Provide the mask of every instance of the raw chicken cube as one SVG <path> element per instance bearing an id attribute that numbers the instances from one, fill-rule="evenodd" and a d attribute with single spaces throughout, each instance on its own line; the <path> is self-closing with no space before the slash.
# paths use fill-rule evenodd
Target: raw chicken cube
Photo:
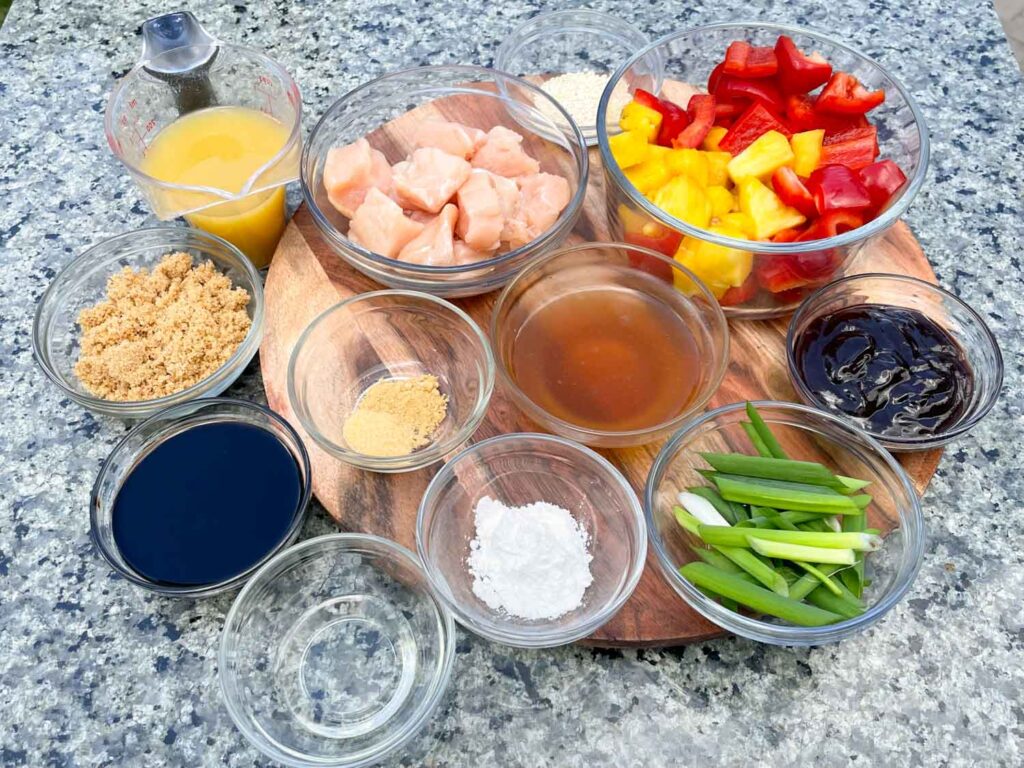
<path id="1" fill-rule="evenodd" d="M 430 146 L 414 150 L 411 160 L 397 164 L 393 169 L 394 188 L 398 201 L 404 208 L 417 209 L 437 214 L 468 178 L 472 168 L 466 160 Z"/>
<path id="2" fill-rule="evenodd" d="M 404 246 L 424 231 L 424 225 L 406 217 L 401 207 L 377 188 L 371 188 L 351 219 L 348 235 L 350 240 L 374 252 L 389 258 L 395 258 Z"/>
<path id="3" fill-rule="evenodd" d="M 482 169 L 474 169 L 465 183 L 461 186 L 456 194 L 459 215 L 456 232 L 471 248 L 484 251 L 495 250 L 500 244 L 500 236 L 504 225 L 505 217 L 503 202 L 495 186 L 496 176 Z"/>
<path id="4" fill-rule="evenodd" d="M 457 265 L 466 265 L 492 258 L 495 254 L 495 250 L 481 251 L 473 248 L 461 240 L 456 239 L 454 243 L 454 263 Z"/>
<path id="5" fill-rule="evenodd" d="M 519 196 L 515 212 L 506 222 L 501 235 L 501 239 L 508 242 L 512 248 L 517 248 L 530 242 L 546 232 L 557 220 L 561 212 L 567 205 L 571 197 L 570 186 L 565 178 L 547 173 L 539 173 L 520 177 L 516 180 L 519 188 Z"/>
<path id="6" fill-rule="evenodd" d="M 473 154 L 472 163 L 474 167 L 485 169 L 502 176 L 511 177 L 539 172 L 539 163 L 528 155 L 521 147 L 523 137 L 516 132 L 501 126 L 496 126 L 488 132 L 486 142 Z"/>
<path id="7" fill-rule="evenodd" d="M 440 120 L 428 120 L 419 126 L 416 133 L 415 142 L 415 147 L 431 147 L 439 149 L 449 154 L 467 159 L 483 144 L 486 138 L 485 132 L 478 129 L 455 122 Z"/>
<path id="8" fill-rule="evenodd" d="M 363 202 L 370 188 L 375 188 L 387 192 L 392 184 L 392 171 L 383 153 L 371 147 L 366 138 L 361 138 L 351 144 L 330 149 L 326 158 L 323 175 L 323 183 L 330 202 L 341 213 L 350 219 Z"/>
<path id="9" fill-rule="evenodd" d="M 425 226 L 421 232 L 404 246 L 398 256 L 399 260 L 414 264 L 437 266 L 450 266 L 454 264 L 454 250 L 453 243 L 454 227 L 459 214 L 456 205 L 449 204 L 444 206 L 436 218 Z"/>

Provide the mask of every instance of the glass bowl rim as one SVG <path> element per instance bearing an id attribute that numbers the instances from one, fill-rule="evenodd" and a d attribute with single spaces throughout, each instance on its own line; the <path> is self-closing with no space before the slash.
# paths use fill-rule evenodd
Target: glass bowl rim
<path id="1" fill-rule="evenodd" d="M 354 294 L 333 304 L 315 316 L 303 330 L 292 349 L 287 366 L 287 390 L 289 403 L 304 429 L 319 446 L 336 458 L 353 466 L 377 472 L 403 472 L 416 470 L 434 463 L 468 439 L 476 430 L 486 414 L 495 384 L 495 362 L 489 339 L 477 323 L 462 309 L 446 299 L 419 291 L 399 289 L 385 289 Z M 359 303 L 378 298 L 395 298 L 428 302 L 432 310 L 442 310 L 453 315 L 455 320 L 466 326 L 481 346 L 482 352 L 480 363 L 483 370 L 483 383 L 474 406 L 464 424 L 447 440 L 434 443 L 413 453 L 395 457 L 372 457 L 350 450 L 327 438 L 316 426 L 304 406 L 300 405 L 296 383 L 298 357 L 320 325 L 336 313 Z"/>
<path id="2" fill-rule="evenodd" d="M 463 627 L 490 641 L 513 647 L 538 649 L 565 645 L 590 635 L 615 616 L 634 592 L 645 569 L 648 535 L 638 495 L 623 474 L 607 459 L 589 447 L 557 435 L 531 432 L 519 432 L 496 435 L 466 447 L 444 464 L 431 480 L 422 497 L 417 511 L 415 536 L 417 551 L 434 592 Z M 636 546 L 622 588 L 615 598 L 596 611 L 588 620 L 562 629 L 544 629 L 542 624 L 528 627 L 527 632 L 520 631 L 509 625 L 483 625 L 466 613 L 456 600 L 448 595 L 448 580 L 427 555 L 425 520 L 441 482 L 454 473 L 454 468 L 461 460 L 479 454 L 482 448 L 537 440 L 567 449 L 595 462 L 603 475 L 624 493 L 629 506 L 629 515 L 636 538 Z"/>
<path id="3" fill-rule="evenodd" d="M 291 766 L 323 765 L 350 767 L 375 765 L 379 760 L 405 744 L 415 736 L 435 712 L 448 688 L 453 669 L 457 636 L 453 618 L 445 603 L 435 593 L 423 563 L 412 551 L 397 542 L 375 534 L 339 531 L 313 537 L 284 548 L 267 561 L 253 574 L 233 601 L 225 617 L 217 649 L 218 681 L 222 697 L 231 719 L 246 739 L 264 754 Z M 241 700 L 229 695 L 226 677 L 231 666 L 229 659 L 234 649 L 230 647 L 233 637 L 229 630 L 236 622 L 244 601 L 259 579 L 282 561 L 309 550 L 315 550 L 340 543 L 347 552 L 354 545 L 365 544 L 380 556 L 394 562 L 399 562 L 415 570 L 423 578 L 422 595 L 433 608 L 441 626 L 443 647 L 438 654 L 438 662 L 431 680 L 431 689 L 411 718 L 403 723 L 401 735 L 385 747 L 354 760 L 334 759 L 312 761 L 278 753 L 279 743 L 262 733 L 262 729 L 250 727 Z M 275 750 L 272 755 L 263 749 L 264 744 Z"/>
<path id="4" fill-rule="evenodd" d="M 874 624 L 901 600 L 913 583 L 922 565 L 927 535 L 920 499 L 905 470 L 885 448 L 870 436 L 854 429 L 844 420 L 830 413 L 802 404 L 785 401 L 751 401 L 756 408 L 774 408 L 821 418 L 853 437 L 864 441 L 866 448 L 892 472 L 900 489 L 911 502 L 905 514 L 919 535 L 913 540 L 907 535 L 907 546 L 910 551 L 910 568 L 896 570 L 893 587 L 860 616 L 822 627 L 806 627 L 787 624 L 776 624 L 731 611 L 700 593 L 688 580 L 681 576 L 668 554 L 660 536 L 654 514 L 656 486 L 682 444 L 703 425 L 723 416 L 745 408 L 746 402 L 731 403 L 709 411 L 682 428 L 665 443 L 652 465 L 644 490 L 644 514 L 650 540 L 663 576 L 673 589 L 692 608 L 721 629 L 760 642 L 791 645 L 821 644 L 836 641 Z M 822 436 L 830 442 L 835 442 L 834 437 Z M 899 530 L 904 530 L 901 514 Z"/>
<path id="5" fill-rule="evenodd" d="M 212 387 L 227 379 L 228 384 L 240 375 L 256 353 L 262 341 L 265 310 L 265 301 L 263 285 L 259 272 L 253 264 L 237 247 L 220 237 L 196 228 L 164 225 L 127 231 L 99 241 L 75 257 L 57 273 L 38 301 L 33 320 L 31 344 L 34 358 L 48 379 L 55 384 L 71 399 L 89 409 L 103 414 L 131 418 L 156 415 L 164 408 L 199 398 Z M 167 246 L 169 255 L 176 248 L 194 248 L 204 251 L 211 243 L 228 250 L 237 260 L 250 285 L 241 286 L 249 293 L 253 314 L 249 331 L 233 354 L 217 369 L 188 388 L 150 400 L 128 401 L 108 400 L 71 388 L 49 360 L 47 332 L 51 323 L 43 327 L 44 315 L 51 315 L 65 304 L 68 298 L 63 284 L 74 280 L 98 262 L 113 258 L 110 248 L 126 241 L 139 244 L 137 248 Z M 215 261 L 205 252 L 203 258 Z M 214 261 L 215 268 L 223 275 L 221 270 Z M 153 242 L 140 242 L 151 237 Z"/>
<path id="6" fill-rule="evenodd" d="M 636 251 L 665 264 L 687 276 L 699 289 L 712 308 L 716 323 L 722 330 L 724 342 L 718 367 L 709 383 L 709 390 L 706 396 L 695 401 L 682 413 L 659 424 L 648 427 L 619 431 L 600 430 L 576 425 L 552 414 L 534 402 L 516 383 L 509 372 L 501 355 L 494 354 L 495 364 L 502 381 L 517 397 L 530 404 L 531 408 L 560 429 L 583 435 L 588 439 L 641 437 L 663 431 L 673 425 L 682 423 L 705 406 L 718 390 L 729 366 L 730 330 L 722 307 L 701 279 L 676 260 L 648 248 L 627 243 L 610 241 L 598 241 L 566 246 L 530 260 L 503 289 L 496 299 L 491 314 L 490 333 L 494 346 L 499 339 L 498 315 L 521 280 L 548 262 L 558 257 L 575 252 L 598 248 L 605 249 L 609 248 Z"/>
<path id="7" fill-rule="evenodd" d="M 736 21 L 691 27 L 662 36 L 624 62 L 610 78 L 599 103 L 597 125 L 602 166 L 630 201 L 663 225 L 692 237 L 728 248 L 748 251 L 758 255 L 800 254 L 852 245 L 882 232 L 896 222 L 906 211 L 924 183 L 930 159 L 930 139 L 923 113 L 914 98 L 888 69 L 855 48 L 813 28 L 755 21 Z M 861 226 L 838 235 L 814 241 L 778 243 L 768 241 L 746 240 L 721 235 L 696 227 L 666 213 L 645 198 L 625 176 L 612 156 L 608 142 L 607 111 L 611 93 L 629 68 L 646 56 L 679 39 L 703 32 L 753 27 L 791 35 L 810 37 L 843 50 L 879 72 L 891 82 L 903 98 L 911 112 L 920 142 L 917 169 L 897 201 L 874 219 Z"/>
<path id="8" fill-rule="evenodd" d="M 305 521 L 312 492 L 312 474 L 309 456 L 304 444 L 294 427 L 283 417 L 268 407 L 252 401 L 228 397 L 210 397 L 175 404 L 156 413 L 135 425 L 122 436 L 104 460 L 90 492 L 90 539 L 107 565 L 129 582 L 154 593 L 170 597 L 207 597 L 234 589 L 250 580 L 262 566 L 286 549 Z M 168 429 L 198 410 L 222 405 L 241 408 L 266 417 L 285 432 L 294 443 L 296 451 L 290 445 L 285 446 L 299 464 L 301 491 L 292 522 L 279 543 L 247 570 L 220 582 L 182 587 L 165 586 L 135 574 L 117 563 L 97 534 L 100 486 L 111 471 L 114 458 L 123 453 L 134 465 L 144 453 L 166 440 L 166 436 L 149 437 L 140 451 L 125 453 L 131 440 L 158 421 L 166 421 Z"/>
<path id="9" fill-rule="evenodd" d="M 409 67 L 386 73 L 348 91 L 333 102 L 311 131 L 303 146 L 300 164 L 300 181 L 303 198 L 318 228 L 331 246 L 349 251 L 378 267 L 393 268 L 397 265 L 417 278 L 442 277 L 472 275 L 481 270 L 488 270 L 529 255 L 535 250 L 549 243 L 560 234 L 568 222 L 574 222 L 584 203 L 588 186 L 590 165 L 588 147 L 580 128 L 562 106 L 543 90 L 526 81 L 502 71 L 475 65 L 450 64 Z M 492 257 L 465 265 L 442 266 L 413 264 L 383 256 L 354 243 L 330 222 L 316 202 L 307 170 L 310 163 L 317 164 L 310 154 L 314 141 L 330 117 L 355 96 L 374 89 L 380 82 L 408 77 L 421 72 L 463 73 L 468 77 L 476 76 L 477 80 L 468 82 L 510 81 L 545 100 L 554 106 L 572 129 L 572 143 L 577 151 L 574 157 L 579 175 L 576 189 L 567 205 L 554 224 L 538 237 L 522 246 Z M 455 86 L 435 86 L 431 90 L 458 93 L 468 90 L 474 95 L 511 103 L 511 99 L 501 93 L 489 93 L 471 89 L 461 89 Z"/>
<path id="10" fill-rule="evenodd" d="M 852 421 L 848 424 L 881 443 L 897 450 L 921 450 L 939 446 L 967 433 L 985 418 L 996 404 L 1001 390 L 1005 371 L 1002 353 L 995 336 L 982 316 L 976 310 L 955 294 L 939 285 L 914 276 L 889 273 L 870 272 L 850 275 L 835 279 L 821 287 L 804 300 L 793 315 L 788 326 L 786 338 L 787 367 L 791 383 L 799 395 L 815 408 L 831 413 L 808 388 L 798 372 L 794 355 L 796 327 L 809 313 L 813 303 L 858 280 L 867 279 L 909 284 L 948 301 L 967 314 L 980 330 L 996 361 L 992 390 L 987 399 L 979 403 L 974 412 L 967 418 L 944 431 L 926 436 L 888 436 L 873 432 Z"/>

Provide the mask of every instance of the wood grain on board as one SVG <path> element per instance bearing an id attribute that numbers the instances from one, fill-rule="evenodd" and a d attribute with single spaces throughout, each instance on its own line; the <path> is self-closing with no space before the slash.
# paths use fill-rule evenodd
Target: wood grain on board
<path id="1" fill-rule="evenodd" d="M 309 211 L 302 205 L 285 232 L 267 275 L 265 334 L 260 353 L 261 368 L 270 407 L 287 418 L 302 436 L 311 456 L 314 493 L 343 529 L 380 534 L 415 550 L 415 518 L 420 497 L 439 465 L 404 474 L 376 474 L 351 468 L 325 453 L 303 430 L 289 404 L 286 379 L 289 356 L 302 330 L 322 311 L 346 297 L 383 287 L 347 265 L 322 239 Z M 662 646 L 698 641 L 722 634 L 721 630 L 690 609 L 662 578 L 651 551 L 639 586 L 621 611 L 586 642 L 601 646 Z M 797 400 L 786 373 L 784 341 L 789 318 L 766 321 L 730 322 L 731 348 L 729 369 L 709 408 L 749 399 Z M 864 248 L 854 264 L 854 272 L 890 272 L 913 275 L 934 282 L 934 273 L 910 230 L 901 222 Z M 511 432 L 540 430 L 518 410 L 498 382 L 487 413 L 473 441 Z M 597 152 L 592 149 L 589 191 L 576 232 L 600 238 L 606 234 L 603 177 Z M 633 448 L 602 451 L 624 474 L 640 494 L 652 462 L 661 442 Z M 900 456 L 919 493 L 923 493 L 941 458 L 941 449 Z M 486 329 L 496 293 L 455 301 Z M 577 233 L 568 242 L 582 241 Z"/>

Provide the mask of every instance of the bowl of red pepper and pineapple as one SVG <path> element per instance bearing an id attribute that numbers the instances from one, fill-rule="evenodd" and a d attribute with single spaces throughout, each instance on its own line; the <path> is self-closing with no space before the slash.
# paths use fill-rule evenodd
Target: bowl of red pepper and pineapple
<path id="1" fill-rule="evenodd" d="M 638 52 L 611 77 L 599 107 L 598 128 L 611 232 L 618 238 L 674 257 L 709 285 L 729 317 L 754 319 L 786 315 L 818 287 L 842 275 L 861 249 L 902 217 L 924 181 L 930 151 L 926 127 L 916 101 L 884 67 L 840 41 L 807 29 L 769 24 L 731 23 L 706 26 L 667 35 Z M 620 81 L 632 92 L 632 101 L 618 114 L 608 113 L 608 97 Z M 646 65 L 653 54 L 666 63 L 664 80 L 657 80 Z"/>

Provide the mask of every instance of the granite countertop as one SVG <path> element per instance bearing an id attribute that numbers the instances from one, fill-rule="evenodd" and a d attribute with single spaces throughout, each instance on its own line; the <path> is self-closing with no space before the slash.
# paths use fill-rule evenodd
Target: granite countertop
<path id="1" fill-rule="evenodd" d="M 1003 397 L 985 424 L 950 448 L 924 500 L 929 545 L 922 571 L 905 600 L 880 624 L 853 640 L 815 650 L 775 648 L 733 638 L 665 651 L 600 651 L 578 648 L 532 653 L 499 648 L 460 631 L 452 687 L 429 728 L 394 765 L 649 766 L 684 764 L 1017 766 L 1024 762 L 1024 619 L 1022 411 L 1022 148 L 1024 95 L 1018 70 L 990 5 L 919 0 L 833 3 L 764 1 L 757 17 L 829 29 L 885 62 L 918 98 L 932 132 L 932 171 L 907 218 L 945 284 L 985 315 L 1003 344 L 1007 373 Z M 94 551 L 88 536 L 88 493 L 101 462 L 127 427 L 92 415 L 61 396 L 31 360 L 30 335 L 34 305 L 58 269 L 93 242 L 153 222 L 148 209 L 103 140 L 102 115 L 111 83 L 136 61 L 140 21 L 174 6 L 153 1 L 55 3 L 17 0 L 0 34 L 0 410 L 0 702 L 0 764 L 7 766 L 266 766 L 235 729 L 224 710 L 216 680 L 215 650 L 230 596 L 191 603 L 152 597 L 113 575 Z M 271 2 L 195 0 L 190 7 L 215 34 L 265 50 L 291 70 L 304 92 L 308 129 L 330 102 L 355 85 L 390 69 L 419 63 L 490 62 L 498 40 L 542 5 L 532 1 Z M 657 36 L 683 26 L 755 16 L 745 0 L 679 4 L 595 2 Z M 255 361 L 229 395 L 263 399 Z M 334 529 L 319 504 L 311 512 L 305 537 Z"/>

